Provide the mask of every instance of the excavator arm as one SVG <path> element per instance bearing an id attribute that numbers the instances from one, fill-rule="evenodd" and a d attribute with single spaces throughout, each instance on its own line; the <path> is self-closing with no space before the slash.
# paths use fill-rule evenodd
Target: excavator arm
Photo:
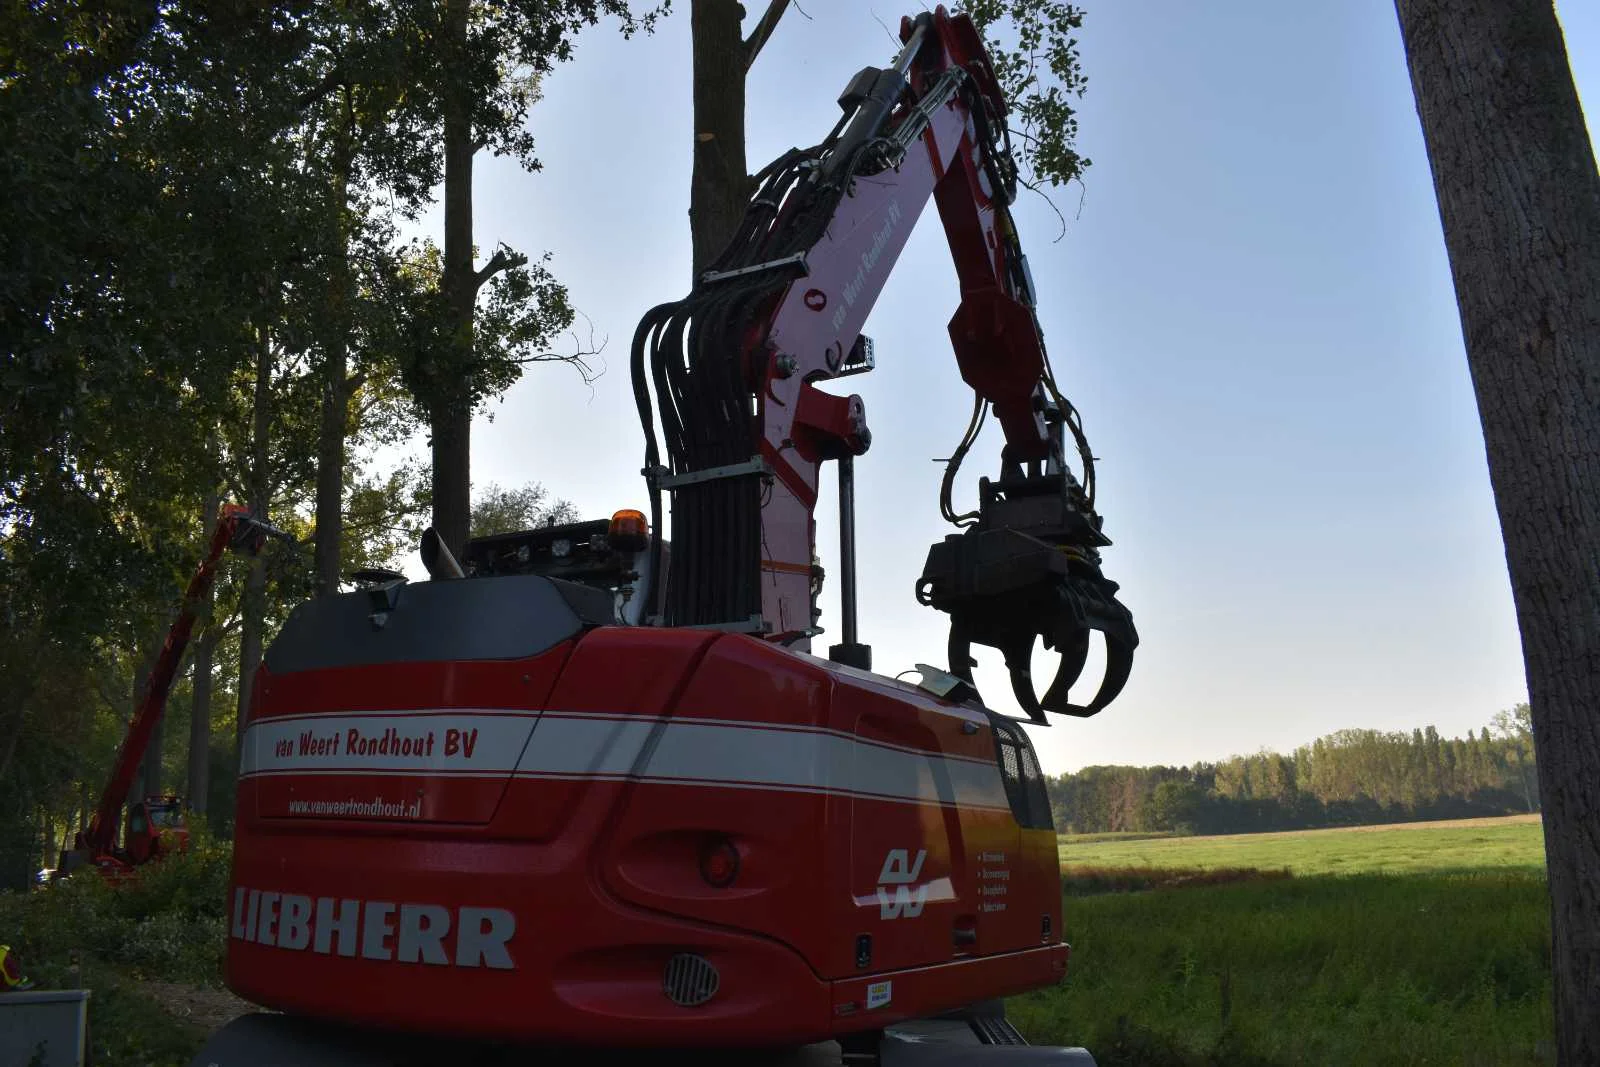
<path id="1" fill-rule="evenodd" d="M 901 21 L 902 49 L 890 67 L 861 70 L 838 99 L 844 115 L 820 145 L 787 153 L 757 175 L 749 208 L 733 241 L 683 300 L 652 308 L 635 332 L 631 370 L 645 437 L 654 526 L 661 529 L 663 490 L 671 495 L 673 556 L 664 584 L 658 558 L 651 567 L 644 614 L 658 624 L 746 631 L 804 650 L 818 630 L 815 518 L 821 463 L 838 460 L 842 487 L 872 440 L 860 396 L 826 393 L 819 384 L 873 368 L 872 346 L 861 330 L 926 202 L 936 203 L 959 279 L 962 299 L 948 327 L 960 372 L 975 394 L 974 418 L 947 468 L 940 508 L 963 531 L 932 547 L 917 593 L 919 600 L 951 614 L 951 673 L 970 683 L 972 642 L 1002 650 L 1022 709 L 1038 723 L 1046 710 L 1087 716 L 1114 700 L 1127 678 L 1137 638 L 1130 615 L 1100 571 L 1099 549 L 1108 544 L 1093 505 L 1093 460 L 1074 411 L 1055 384 L 1035 310 L 1035 293 L 1010 212 L 1017 181 L 1004 121 L 1008 109 L 980 36 L 970 17 L 939 10 Z M 979 511 L 957 516 L 949 502 L 955 472 L 990 411 L 1006 436 L 999 480 L 982 480 Z M 1085 705 L 1072 704 L 1067 692 L 1083 668 L 1092 629 L 1106 635 L 1108 671 L 1098 694 Z M 1038 638 L 1062 654 L 1062 667 L 1041 699 L 1028 672 L 1033 645 Z M 847 653 L 854 645 L 852 576 L 845 587 Z M 1085 474 L 1071 474 L 1064 451 L 1069 432 Z M 867 667 L 865 655 L 835 656 Z"/>
<path id="2" fill-rule="evenodd" d="M 139 705 L 114 760 L 112 770 L 87 828 L 78 834 L 74 850 L 88 858 L 110 855 L 116 839 L 119 812 L 125 804 L 152 735 L 165 710 L 170 690 L 190 639 L 200 601 L 213 584 L 220 559 L 227 549 L 250 555 L 258 554 L 268 535 L 287 536 L 252 515 L 248 507 L 226 505 L 213 531 L 207 552 L 191 578 L 179 611 L 151 668 Z"/>

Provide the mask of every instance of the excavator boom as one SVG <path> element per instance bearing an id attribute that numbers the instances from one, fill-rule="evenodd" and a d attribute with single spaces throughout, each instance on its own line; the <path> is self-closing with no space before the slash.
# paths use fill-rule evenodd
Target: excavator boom
<path id="1" fill-rule="evenodd" d="M 967 650 L 974 640 L 1003 649 L 1024 711 L 1043 722 L 1027 671 L 1035 635 L 1063 653 L 1063 668 L 1042 701 L 1049 710 L 1090 715 L 1114 699 L 1126 679 L 1137 640 L 1130 616 L 1098 569 L 1098 549 L 1108 543 L 1093 507 L 1093 459 L 1048 364 L 1030 275 L 1009 211 L 1017 180 L 1003 125 L 1007 106 L 972 20 L 940 9 L 902 22 L 903 48 L 889 67 L 863 69 L 840 96 L 841 122 L 818 147 L 790 152 L 762 172 L 738 235 L 685 299 L 653 309 L 640 324 L 632 353 L 635 392 L 647 439 L 646 471 L 654 494 L 654 523 L 661 525 L 660 491 L 671 492 L 674 561 L 663 590 L 656 581 L 646 593 L 647 613 L 664 624 L 749 632 L 803 651 L 818 631 L 815 509 L 822 463 L 840 460 L 842 482 L 872 441 L 861 397 L 826 393 L 820 384 L 873 368 L 872 342 L 860 333 L 925 204 L 936 204 L 960 283 L 961 301 L 948 327 L 956 359 L 982 413 L 991 409 L 1005 434 L 1004 469 L 976 516 L 953 516 L 945 500 L 946 517 L 974 528 L 931 551 L 918 598 L 952 615 L 952 673 L 971 682 Z M 1090 629 L 1107 635 L 1107 682 L 1089 705 L 1072 705 L 1065 692 L 1084 665 Z M 1086 475 L 1081 483 L 1067 470 L 1062 429 L 1071 428 Z M 870 653 L 847 637 L 835 654 L 858 667 L 870 666 Z M 653 385 L 666 452 L 662 456 L 648 394 Z M 971 445 L 971 429 L 953 464 Z"/>

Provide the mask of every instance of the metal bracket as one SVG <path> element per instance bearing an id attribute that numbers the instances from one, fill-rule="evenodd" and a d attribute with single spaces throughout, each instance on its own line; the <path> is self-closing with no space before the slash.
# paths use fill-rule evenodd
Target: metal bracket
<path id="1" fill-rule="evenodd" d="M 963 703 L 978 697 L 976 689 L 972 684 L 961 678 L 924 663 L 916 663 L 913 670 L 920 675 L 915 685 L 937 697 L 956 703 Z"/>
<path id="2" fill-rule="evenodd" d="M 835 377 L 840 378 L 868 372 L 875 368 L 875 348 L 873 340 L 865 335 L 858 335 L 856 341 L 835 372 Z"/>
<path id="3" fill-rule="evenodd" d="M 921 137 L 932 121 L 933 116 L 953 97 L 966 81 L 968 76 L 965 70 L 959 67 L 951 67 L 945 71 L 925 96 L 917 102 L 911 113 L 884 139 L 891 143 L 891 154 L 902 157 L 912 143 Z"/>
<path id="4" fill-rule="evenodd" d="M 762 457 L 756 456 L 747 461 L 673 475 L 664 473 L 666 468 L 659 467 L 647 469 L 646 474 L 656 488 L 670 489 L 717 479 L 755 474 L 770 476 L 773 472 Z"/>
<path id="5" fill-rule="evenodd" d="M 810 275 L 805 252 L 801 251 L 779 259 L 725 271 L 709 271 L 702 274 L 699 281 L 704 285 L 728 279 L 795 266 L 799 267 L 798 276 L 802 277 Z"/>

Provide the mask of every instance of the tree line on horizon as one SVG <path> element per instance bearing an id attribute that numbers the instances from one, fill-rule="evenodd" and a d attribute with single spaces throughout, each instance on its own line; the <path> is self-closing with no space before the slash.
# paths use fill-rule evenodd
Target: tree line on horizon
<path id="1" fill-rule="evenodd" d="M 1056 828 L 1061 833 L 1162 832 L 1185 834 L 1222 834 L 1504 815 L 1540 810 L 1529 707 L 1525 702 L 1495 715 L 1490 725 L 1456 738 L 1442 738 L 1432 725 L 1406 732 L 1353 729 L 1334 731 L 1286 754 L 1268 751 L 1179 767 L 1095 765 L 1047 781 Z"/>

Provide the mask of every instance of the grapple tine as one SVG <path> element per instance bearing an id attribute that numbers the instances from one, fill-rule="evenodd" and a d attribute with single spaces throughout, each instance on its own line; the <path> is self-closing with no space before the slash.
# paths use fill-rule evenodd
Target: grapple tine
<path id="1" fill-rule="evenodd" d="M 1067 664 L 1064 656 L 1063 666 L 1040 702 L 1045 711 L 1079 717 L 1092 716 L 1110 704 L 1121 692 L 1128 680 L 1131 672 L 1134 645 L 1106 631 L 1107 660 L 1105 672 L 1096 695 L 1086 706 L 1072 703 L 1068 697 L 1068 691 L 1081 672 L 1084 662 L 1080 659 L 1075 670 L 1069 676 L 1066 670 Z M 1087 650 L 1087 631 L 1082 645 Z"/>
<path id="2" fill-rule="evenodd" d="M 1089 648 L 1089 630 L 1079 628 L 1065 641 L 1052 641 L 1046 638 L 1046 647 L 1055 644 L 1061 655 L 1060 663 L 1049 687 L 1040 702 L 1045 711 L 1055 710 L 1066 699 L 1068 691 L 1081 675 L 1087 660 Z"/>
<path id="3" fill-rule="evenodd" d="M 1079 717 L 1091 716 L 1110 704 L 1125 686 L 1131 672 L 1133 653 L 1139 641 L 1129 612 L 1116 598 L 1117 584 L 1103 578 L 1076 580 L 1064 593 L 1064 607 L 1054 635 L 1046 635 L 1046 645 L 1054 643 L 1063 648 L 1063 664 L 1041 700 L 1043 710 Z M 1106 666 L 1100 686 L 1093 699 L 1086 705 L 1072 703 L 1068 692 L 1081 674 L 1086 660 L 1090 633 L 1096 630 L 1104 634 L 1106 643 Z"/>
<path id="4" fill-rule="evenodd" d="M 1039 725 L 1048 725 L 1048 721 L 1044 714 L 1036 695 L 1031 673 L 1031 656 L 1034 639 L 1032 634 L 1021 634 L 1006 644 L 1002 649 L 1014 694 L 1019 704 L 1032 722 Z"/>

